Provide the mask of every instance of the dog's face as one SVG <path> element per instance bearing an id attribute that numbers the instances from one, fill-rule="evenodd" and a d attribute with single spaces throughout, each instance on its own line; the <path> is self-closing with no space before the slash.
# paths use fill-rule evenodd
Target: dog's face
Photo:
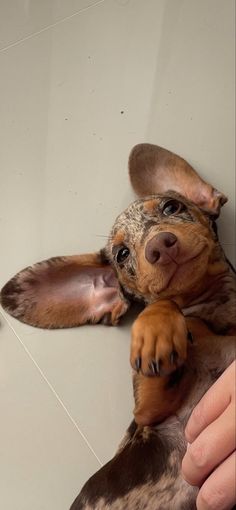
<path id="1" fill-rule="evenodd" d="M 120 284 L 127 292 L 150 302 L 161 295 L 167 296 L 189 292 L 201 281 L 208 265 L 216 256 L 215 252 L 218 245 L 215 234 L 212 228 L 212 222 L 209 217 L 191 202 L 182 196 L 174 192 L 156 195 L 142 200 L 138 200 L 131 204 L 123 213 L 119 215 L 112 229 L 105 252 L 111 264 L 116 270 Z"/>

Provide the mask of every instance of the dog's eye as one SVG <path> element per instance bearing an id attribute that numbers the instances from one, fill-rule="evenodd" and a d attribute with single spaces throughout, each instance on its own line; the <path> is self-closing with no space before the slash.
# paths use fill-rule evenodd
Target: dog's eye
<path id="1" fill-rule="evenodd" d="M 181 212 L 185 209 L 185 206 L 181 203 L 176 200 L 170 200 L 165 203 L 165 204 L 162 211 L 164 215 L 170 216 L 171 215 L 175 215 Z"/>
<path id="2" fill-rule="evenodd" d="M 117 263 L 120 264 L 126 260 L 129 255 L 130 252 L 128 248 L 124 246 L 117 251 L 116 258 Z"/>

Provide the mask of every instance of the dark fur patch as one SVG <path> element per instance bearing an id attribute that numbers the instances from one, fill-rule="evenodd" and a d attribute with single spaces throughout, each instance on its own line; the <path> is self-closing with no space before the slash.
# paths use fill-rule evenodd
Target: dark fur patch
<path id="1" fill-rule="evenodd" d="M 18 279 L 14 278 L 8 282 L 3 288 L 1 292 L 1 303 L 4 309 L 5 308 L 10 312 L 14 311 L 17 306 L 17 299 L 18 295 L 22 292 L 21 286 L 17 283 L 17 280 Z"/>
<path id="2" fill-rule="evenodd" d="M 135 433 L 137 430 L 138 426 L 135 421 L 134 419 L 130 424 L 127 430 L 127 434 L 129 434 L 131 438 L 132 438 Z"/>
<path id="3" fill-rule="evenodd" d="M 143 228 L 142 226 L 143 232 L 140 242 L 140 246 L 142 246 L 143 245 L 146 238 L 150 229 L 154 226 L 156 226 L 157 222 L 158 221 L 150 220 L 145 220 L 143 223 Z"/>
<path id="4" fill-rule="evenodd" d="M 225 371 L 219 368 L 214 368 L 216 369 L 211 369 L 209 370 L 211 377 L 212 381 L 212 385 L 223 373 Z"/>
<path id="5" fill-rule="evenodd" d="M 178 470 L 178 466 L 167 466 L 169 456 L 171 451 L 167 444 L 157 434 L 155 429 L 147 428 L 138 431 L 136 423 L 132 422 L 129 428 L 129 432 L 132 436 L 125 447 L 116 456 L 87 481 L 80 494 L 73 504 L 70 510 L 77 510 L 82 509 L 85 502 L 89 503 L 94 508 L 96 508 L 96 502 L 103 497 L 107 504 L 110 504 L 119 498 L 123 497 L 133 489 L 148 482 L 155 483 L 162 476 L 167 468 L 171 476 L 177 476 Z"/>
<path id="6" fill-rule="evenodd" d="M 101 263 L 104 264 L 108 265 L 109 264 L 109 260 L 106 253 L 106 249 L 104 248 L 100 250 Z"/>
<path id="7" fill-rule="evenodd" d="M 169 375 L 168 382 L 166 386 L 167 389 L 172 388 L 180 383 L 185 373 L 186 369 L 184 365 L 183 366 L 179 368 Z"/>

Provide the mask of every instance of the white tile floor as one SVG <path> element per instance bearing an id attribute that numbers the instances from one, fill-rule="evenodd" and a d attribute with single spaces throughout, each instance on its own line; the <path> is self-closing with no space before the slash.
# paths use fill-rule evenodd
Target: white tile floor
<path id="1" fill-rule="evenodd" d="M 184 156 L 210 181 L 230 197 L 220 220 L 220 235 L 228 256 L 234 261 L 235 247 L 233 216 L 234 201 L 234 0 L 10 0 L 0 0 L 0 157 L 1 189 L 0 212 L 1 239 L 0 262 L 0 285 L 4 284 L 16 271 L 38 260 L 55 255 L 93 251 L 101 247 L 115 217 L 132 199 L 126 171 L 129 151 L 134 144 L 143 141 L 158 143 Z M 43 331 L 27 327 L 2 313 L 0 333 L 0 509 L 8 510 L 66 510 L 88 476 L 111 457 L 131 417 L 133 405 L 129 364 L 129 322 L 118 328 L 91 326 L 62 331 Z"/>

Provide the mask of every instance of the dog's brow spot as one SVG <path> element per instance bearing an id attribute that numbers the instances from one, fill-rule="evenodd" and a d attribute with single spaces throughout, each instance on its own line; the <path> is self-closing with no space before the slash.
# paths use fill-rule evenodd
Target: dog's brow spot
<path id="1" fill-rule="evenodd" d="M 125 234 L 124 231 L 120 230 L 118 230 L 114 236 L 113 241 L 113 245 L 118 245 L 123 243 L 125 238 Z"/>
<path id="2" fill-rule="evenodd" d="M 151 199 L 153 200 L 149 200 L 144 203 L 143 208 L 144 212 L 150 213 L 154 211 L 157 207 L 158 203 L 156 199 Z"/>

